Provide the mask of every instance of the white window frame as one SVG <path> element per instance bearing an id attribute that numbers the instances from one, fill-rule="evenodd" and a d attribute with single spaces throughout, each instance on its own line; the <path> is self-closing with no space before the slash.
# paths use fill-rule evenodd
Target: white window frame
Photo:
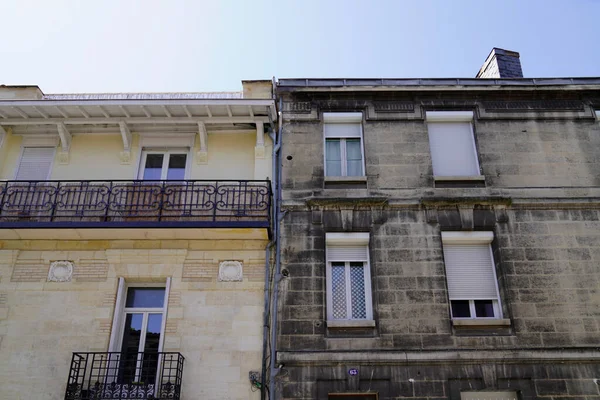
<path id="1" fill-rule="evenodd" d="M 363 112 L 323 112 L 323 142 L 324 172 L 325 177 L 332 179 L 343 177 L 355 177 L 347 175 L 346 142 L 347 139 L 359 139 L 361 152 L 361 174 L 357 177 L 364 177 L 366 174 L 366 169 L 364 145 L 363 118 Z M 327 139 L 340 139 L 341 176 L 328 175 L 327 168 Z M 351 123 L 359 125 L 360 132 L 360 136 L 356 137 L 351 136 L 345 137 L 346 136 L 326 137 L 325 132 L 325 124 L 334 124 L 336 123 Z"/>
<path id="2" fill-rule="evenodd" d="M 163 163 L 161 171 L 161 176 L 160 180 L 167 180 L 169 158 L 171 154 L 186 154 L 186 163 L 184 175 L 184 179 L 190 179 L 191 165 L 191 155 L 190 148 L 182 147 L 174 147 L 172 148 L 143 148 L 141 152 L 140 163 L 138 167 L 137 176 L 136 174 L 138 180 L 143 180 L 147 156 L 150 154 L 162 154 L 166 156 L 163 159 Z"/>
<path id="3" fill-rule="evenodd" d="M 166 325 L 168 310 L 168 300 L 170 295 L 171 277 L 166 278 L 165 282 L 161 283 L 140 283 L 136 282 L 128 284 L 124 278 L 120 277 L 118 283 L 117 294 L 113 316 L 112 326 L 108 350 L 110 352 L 122 352 L 122 342 L 125 326 L 126 314 L 134 312 L 144 313 L 143 331 L 146 327 L 145 323 L 147 319 L 147 315 L 151 313 L 162 313 L 161 329 L 158 352 L 163 352 L 164 346 Z M 162 308 L 132 308 L 126 307 L 127 290 L 131 287 L 156 287 L 165 289 L 164 299 Z M 145 346 L 145 334 L 140 339 L 140 346 Z M 158 363 L 158 367 L 162 361 L 159 356 Z M 159 378 L 159 372 L 157 372 L 157 383 Z M 139 371 L 139 365 L 136 371 Z M 115 366 L 110 368 L 117 368 Z"/>
<path id="4" fill-rule="evenodd" d="M 156 313 L 163 312 L 163 317 L 161 331 L 161 339 L 159 345 L 159 352 L 162 352 L 164 340 L 164 331 L 165 329 L 169 295 L 171 283 L 171 277 L 166 278 L 165 282 L 157 283 L 138 283 L 140 282 L 128 283 L 122 276 L 119 280 L 115 305 L 111 335 L 109 346 L 109 351 L 120 351 L 122 343 L 122 339 L 124 331 L 125 313 L 132 310 L 142 310 L 139 312 L 149 312 Z M 125 306 L 126 302 L 127 292 L 130 287 L 150 287 L 165 288 L 165 297 L 162 308 L 150 308 L 146 309 L 138 308 L 129 308 Z"/>
<path id="5" fill-rule="evenodd" d="M 494 233 L 490 231 L 472 232 L 441 232 L 442 242 L 442 246 L 445 244 L 466 244 L 487 245 L 490 255 L 493 277 L 495 285 L 496 299 L 486 299 L 492 301 L 494 312 L 494 317 L 477 317 L 475 310 L 475 302 L 482 299 L 470 299 L 466 298 L 454 299 L 450 300 L 450 293 L 448 293 L 448 297 L 451 318 L 454 320 L 498 320 L 503 318 L 500 295 L 493 253 L 491 246 L 494 237 Z M 454 317 L 452 313 L 452 300 L 463 301 L 469 301 L 470 317 Z M 446 274 L 448 273 L 446 269 Z"/>
<path id="6" fill-rule="evenodd" d="M 369 233 L 362 233 L 326 233 L 326 291 L 327 313 L 327 323 L 328 327 L 355 327 L 353 326 L 371 327 L 375 326 L 373 318 L 373 312 L 371 282 L 370 258 L 369 253 Z M 362 319 L 353 319 L 351 316 L 351 300 L 349 268 L 351 262 L 362 262 L 364 270 L 365 303 L 366 313 L 366 318 Z M 346 295 L 347 311 L 347 319 L 337 319 L 333 317 L 332 262 L 345 262 L 345 275 L 347 292 Z M 365 246 L 366 260 L 349 260 L 345 261 L 337 260 L 330 260 L 328 248 L 334 246 Z"/>
<path id="7" fill-rule="evenodd" d="M 463 178 L 482 178 L 478 155 L 473 126 L 474 115 L 473 111 L 426 111 L 426 123 L 447 122 L 468 122 L 469 124 L 471 141 L 477 175 L 458 176 L 440 175 L 434 175 L 434 179 L 439 180 L 453 180 Z M 429 142 L 431 147 L 431 138 Z M 432 165 L 433 163 L 433 155 L 432 157 Z"/>

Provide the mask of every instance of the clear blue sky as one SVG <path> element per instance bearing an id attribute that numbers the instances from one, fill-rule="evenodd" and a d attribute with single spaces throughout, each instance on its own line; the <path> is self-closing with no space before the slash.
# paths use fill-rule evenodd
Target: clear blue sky
<path id="1" fill-rule="evenodd" d="M 184 91 L 241 90 L 241 79 L 269 79 L 273 77 L 473 77 L 493 46 L 520 52 L 525 77 L 574 76 L 600 76 L 600 0 L 437 0 L 236 0 L 189 1 L 79 0 L 5 0 L 0 3 L 1 27 L 0 84 L 38 84 L 44 92 Z"/>

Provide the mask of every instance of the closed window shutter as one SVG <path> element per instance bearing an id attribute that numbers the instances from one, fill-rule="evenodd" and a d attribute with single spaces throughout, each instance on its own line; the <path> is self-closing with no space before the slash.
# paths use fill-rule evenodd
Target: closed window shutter
<path id="1" fill-rule="evenodd" d="M 368 246 L 357 246 L 327 245 L 327 258 L 329 262 L 336 261 L 368 261 Z"/>
<path id="2" fill-rule="evenodd" d="M 479 300 L 492 299 L 494 300 L 498 298 L 493 263 L 490 248 L 490 244 L 444 244 L 443 247 L 449 294 L 449 300 Z"/>
<path id="3" fill-rule="evenodd" d="M 510 391 L 504 392 L 461 392 L 461 400 L 517 400 L 517 396 L 516 392 Z"/>
<path id="4" fill-rule="evenodd" d="M 53 147 L 24 147 L 16 176 L 16 180 L 27 180 L 32 181 L 43 180 L 47 180 L 50 173 L 52 162 L 54 158 L 55 150 Z"/>
<path id="5" fill-rule="evenodd" d="M 324 128 L 324 133 L 326 138 L 361 138 L 361 123 L 325 123 Z"/>
<path id="6" fill-rule="evenodd" d="M 475 176 L 480 174 L 476 157 L 473 137 L 470 122 L 430 122 L 428 125 L 428 130 L 433 169 L 434 176 Z"/>

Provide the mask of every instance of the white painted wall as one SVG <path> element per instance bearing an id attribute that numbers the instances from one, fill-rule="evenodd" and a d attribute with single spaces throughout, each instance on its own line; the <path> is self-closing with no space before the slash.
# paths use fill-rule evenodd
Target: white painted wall
<path id="1" fill-rule="evenodd" d="M 256 131 L 251 130 L 243 132 L 208 132 L 208 158 L 206 164 L 196 163 L 196 153 L 199 149 L 199 142 L 196 137 L 194 148 L 190 153 L 190 179 L 254 179 L 263 180 L 271 177 L 271 156 L 272 148 L 270 138 L 265 134 L 265 143 L 264 158 L 255 158 Z M 73 136 L 68 164 L 61 164 L 58 160 L 58 152 L 50 176 L 51 180 L 95 180 L 118 179 L 135 179 L 139 166 L 140 146 L 140 136 L 134 133 L 131 151 L 131 162 L 123 165 L 119 156 L 123 148 L 120 135 L 116 131 L 114 135 L 77 135 Z M 0 180 L 13 180 L 21 153 L 22 137 L 8 134 L 0 151 Z"/>

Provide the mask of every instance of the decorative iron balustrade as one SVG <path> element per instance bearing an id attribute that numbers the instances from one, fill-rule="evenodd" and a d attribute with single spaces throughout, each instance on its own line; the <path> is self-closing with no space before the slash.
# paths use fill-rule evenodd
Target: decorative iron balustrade
<path id="1" fill-rule="evenodd" d="M 180 400 L 184 360 L 183 356 L 176 352 L 145 353 L 139 352 L 93 352 L 89 353 L 73 353 L 65 395 L 65 400 L 127 399 L 151 399 L 156 400 L 170 399 Z"/>
<path id="2" fill-rule="evenodd" d="M 268 228 L 270 220 L 271 181 L 232 180 L 136 181 L 113 180 L 109 181 L 10 181 L 0 182 L 0 228 L 63 227 L 260 227 Z"/>

